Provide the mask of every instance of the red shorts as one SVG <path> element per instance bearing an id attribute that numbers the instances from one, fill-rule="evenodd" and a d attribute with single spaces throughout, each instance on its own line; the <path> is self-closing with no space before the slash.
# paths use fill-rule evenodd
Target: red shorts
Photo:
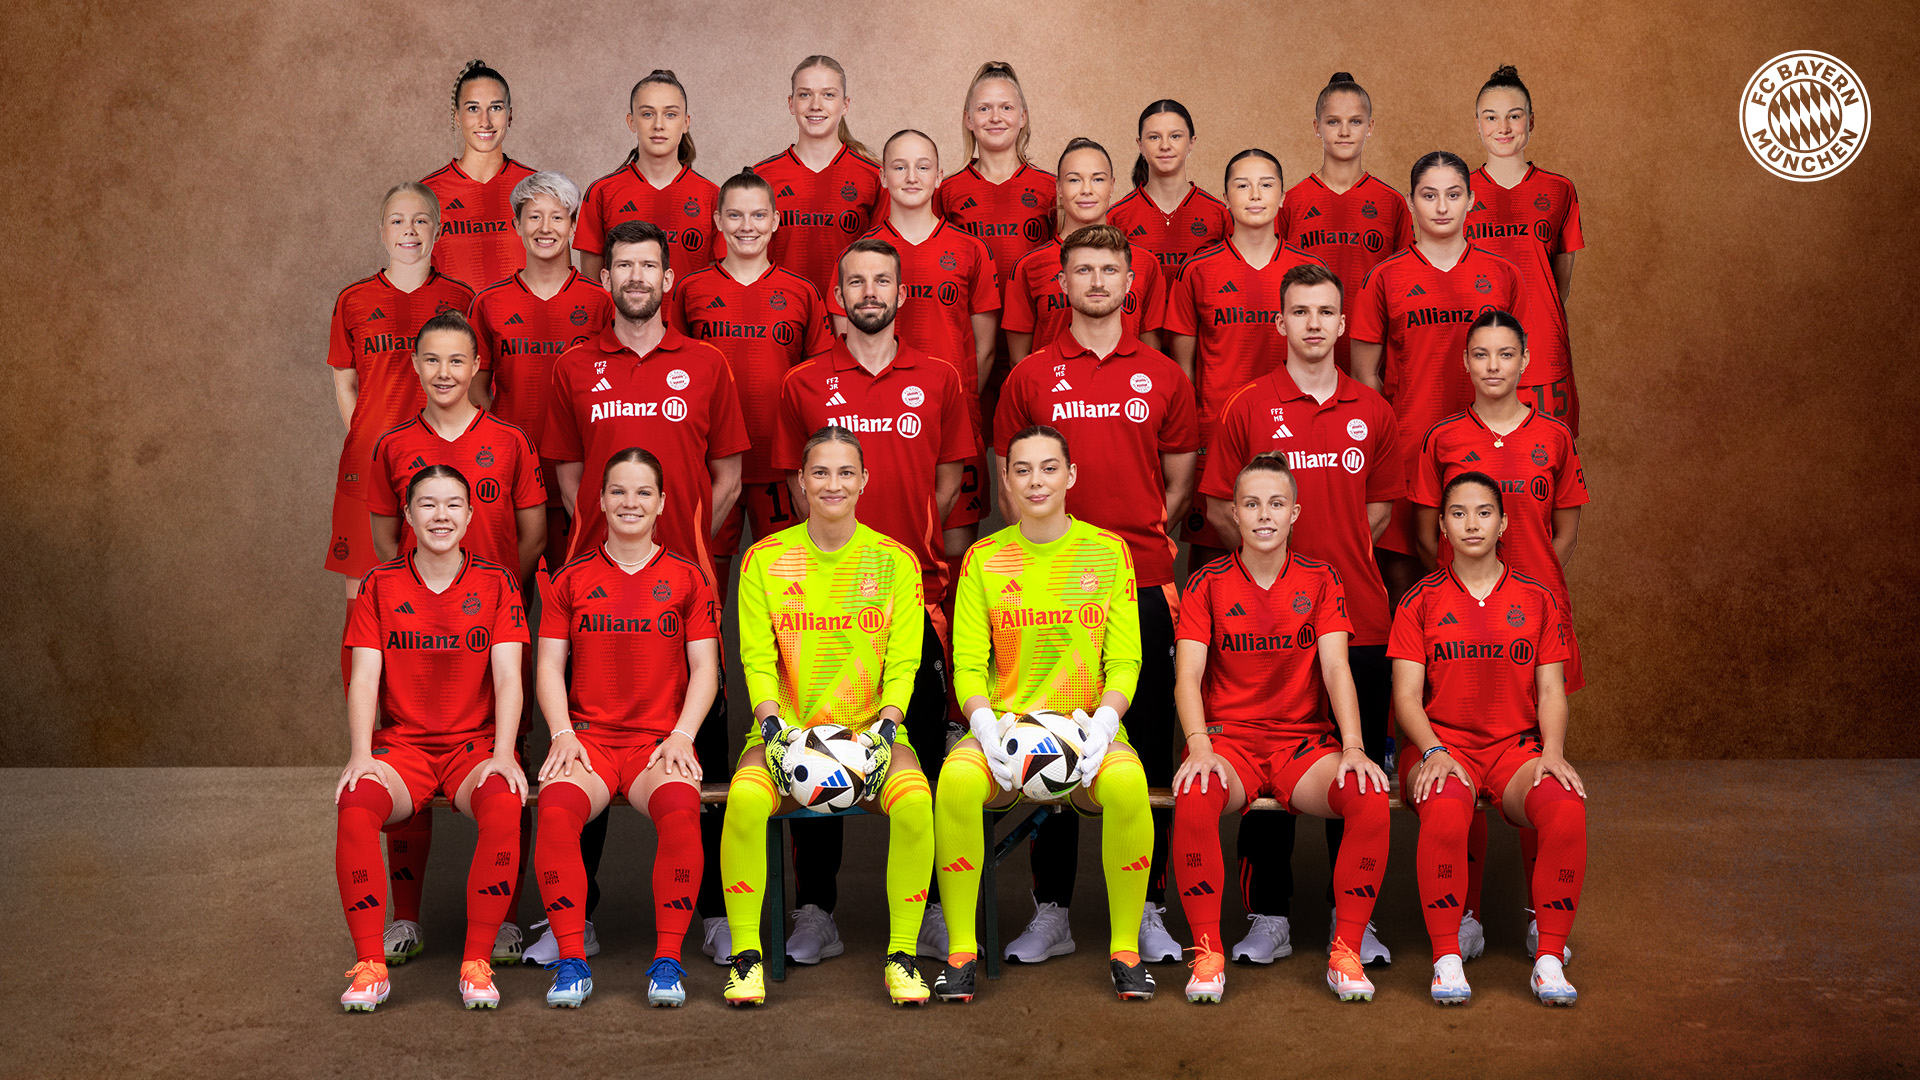
<path id="1" fill-rule="evenodd" d="M 663 737 L 623 732 L 611 738 L 576 728 L 576 736 L 595 772 L 613 795 L 624 795 L 650 763 Z"/>
<path id="2" fill-rule="evenodd" d="M 374 758 L 394 769 L 404 783 L 415 814 L 424 810 L 437 793 L 443 793 L 451 799 L 469 774 L 492 755 L 492 738 L 491 733 L 452 743 L 417 742 L 389 734 L 392 729 L 381 729 L 374 733 L 372 741 Z"/>
<path id="3" fill-rule="evenodd" d="M 1510 737 L 1478 750 L 1467 748 L 1450 739 L 1436 726 L 1435 730 L 1453 758 L 1475 779 L 1473 793 L 1476 798 L 1485 798 L 1491 806 L 1501 807 L 1504 792 L 1516 774 L 1531 761 L 1543 755 L 1543 747 L 1537 731 Z M 1407 792 L 1414 769 L 1420 764 L 1420 756 L 1409 743 L 1407 752 L 1401 755 L 1398 764 L 1400 791 Z"/>
<path id="4" fill-rule="evenodd" d="M 953 507 L 942 526 L 943 530 L 975 525 L 988 516 L 989 493 L 982 480 L 989 470 L 983 458 L 975 457 L 962 462 L 962 478 L 959 493 Z"/>
<path id="5" fill-rule="evenodd" d="M 1520 386 L 1519 391 L 1520 399 L 1538 412 L 1565 422 L 1577 439 L 1579 428 L 1579 401 L 1573 377 L 1571 373 L 1556 382 Z"/>
<path id="6" fill-rule="evenodd" d="M 1216 725 L 1210 725 L 1208 730 L 1213 751 L 1228 762 L 1241 782 L 1250 806 L 1253 798 L 1274 797 L 1291 813 L 1298 813 L 1290 803 L 1291 795 L 1305 773 L 1326 756 L 1340 754 L 1340 738 L 1333 732 L 1304 736 L 1296 732 L 1276 731 L 1270 736 L 1248 736 L 1233 734 L 1212 734 Z"/>
<path id="7" fill-rule="evenodd" d="M 1412 557 L 1419 557 L 1419 548 L 1416 541 L 1417 528 L 1416 519 L 1416 507 L 1410 498 L 1393 499 L 1390 519 L 1382 534 L 1373 544 L 1377 548 Z"/>
<path id="8" fill-rule="evenodd" d="M 713 539 L 711 554 L 716 559 L 729 559 L 738 554 L 745 526 L 750 522 L 754 542 L 801 522 L 802 517 L 795 508 L 790 485 L 783 479 L 772 483 L 744 483 L 741 496 Z"/>
<path id="9" fill-rule="evenodd" d="M 369 510 L 363 499 L 353 495 L 342 486 L 337 486 L 332 509 L 331 533 L 323 568 L 357 579 L 362 577 L 378 563 L 371 533 Z"/>

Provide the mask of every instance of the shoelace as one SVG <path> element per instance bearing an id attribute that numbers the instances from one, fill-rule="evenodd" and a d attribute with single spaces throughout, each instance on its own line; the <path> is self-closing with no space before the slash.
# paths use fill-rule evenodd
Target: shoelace
<path id="1" fill-rule="evenodd" d="M 663 987 L 668 987 L 680 981 L 684 971 L 679 964 L 671 959 L 663 957 L 655 960 L 648 970 L 648 979 L 651 984 Z"/>
<path id="2" fill-rule="evenodd" d="M 1038 905 L 1029 926 L 1029 930 L 1043 930 L 1050 933 L 1066 921 L 1065 912 L 1057 905 L 1049 902 Z"/>
<path id="3" fill-rule="evenodd" d="M 1329 960 L 1330 966 L 1344 978 L 1357 981 L 1364 978 L 1363 966 L 1360 962 L 1357 952 L 1342 939 L 1336 939 Z"/>
<path id="4" fill-rule="evenodd" d="M 568 986 L 590 977 L 590 970 L 583 960 L 576 958 L 562 958 L 550 966 L 555 972 L 555 983 L 564 986 Z"/>
<path id="5" fill-rule="evenodd" d="M 1225 962 L 1224 956 L 1210 947 L 1208 940 L 1204 938 L 1191 949 L 1195 956 L 1187 965 L 1193 972 L 1195 978 L 1205 978 L 1210 979 L 1217 976 L 1224 970 Z"/>
<path id="6" fill-rule="evenodd" d="M 794 923 L 796 933 L 804 926 L 817 934 L 824 940 L 833 932 L 834 925 L 831 913 L 810 906 L 793 911 L 790 916 Z"/>
<path id="7" fill-rule="evenodd" d="M 1165 928 L 1163 918 L 1164 908 L 1150 905 L 1145 908 L 1145 916 L 1143 920 L 1143 929 L 1152 929 L 1164 932 Z"/>
<path id="8" fill-rule="evenodd" d="M 361 961 L 343 974 L 352 979 L 352 989 L 359 990 L 366 989 L 375 983 L 384 980 L 387 976 L 386 965 L 372 961 Z"/>
<path id="9" fill-rule="evenodd" d="M 461 969 L 461 980 L 475 989 L 491 988 L 493 982 L 493 973 L 489 963 L 483 959 L 463 962 Z"/>
<path id="10" fill-rule="evenodd" d="M 1265 932 L 1277 939 L 1279 935 L 1277 932 L 1278 926 L 1284 917 L 1258 914 L 1251 914 L 1246 917 L 1253 924 L 1250 932 Z"/>

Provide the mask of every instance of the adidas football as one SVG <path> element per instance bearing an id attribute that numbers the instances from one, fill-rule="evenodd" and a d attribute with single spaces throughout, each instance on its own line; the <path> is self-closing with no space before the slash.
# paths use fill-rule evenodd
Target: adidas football
<path id="1" fill-rule="evenodd" d="M 864 795 L 868 752 L 846 728 L 836 725 L 820 725 L 807 728 L 802 739 L 787 751 L 782 762 L 791 795 L 804 808 L 826 812 L 848 810 Z"/>
<path id="2" fill-rule="evenodd" d="M 1017 717 L 1004 737 L 1004 749 L 1013 762 L 1013 776 L 1016 787 L 1026 798 L 1055 799 L 1070 793 L 1077 783 L 1074 774 L 1080 760 L 1080 750 L 1089 737 L 1074 719 L 1050 711 L 1037 711 Z"/>

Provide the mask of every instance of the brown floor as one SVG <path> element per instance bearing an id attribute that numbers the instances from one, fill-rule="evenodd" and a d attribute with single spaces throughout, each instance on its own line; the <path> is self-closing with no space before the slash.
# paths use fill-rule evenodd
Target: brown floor
<path id="1" fill-rule="evenodd" d="M 886 1005 L 877 968 L 885 928 L 878 890 L 880 823 L 851 825 L 839 920 L 849 953 L 771 985 L 769 1006 L 741 1014 L 720 1003 L 721 971 L 690 947 L 690 1005 L 679 1011 L 645 1009 L 642 983 L 651 943 L 645 885 L 651 828 L 623 809 L 610 840 L 594 1000 L 578 1013 L 544 1008 L 545 972 L 505 968 L 498 1013 L 464 1013 L 455 996 L 458 891 L 472 834 L 464 821 L 443 816 L 429 882 L 427 956 L 396 971 L 394 997 L 374 1015 L 343 1015 L 335 1002 L 351 958 L 331 876 L 330 769 L 11 770 L 0 803 L 0 904 L 16 928 L 0 958 L 1 1076 L 484 1076 L 503 1067 L 524 1075 L 817 1076 L 827 1075 L 1436 1076 L 1912 1075 L 1920 1067 L 1913 979 L 1920 966 L 1920 761 L 1590 763 L 1592 860 L 1569 974 L 1583 994 L 1578 1008 L 1547 1011 L 1527 994 L 1513 834 L 1496 824 L 1490 866 L 1490 952 L 1467 967 L 1478 996 L 1468 1007 L 1444 1011 L 1427 1001 L 1428 958 L 1411 876 L 1414 820 L 1396 814 L 1395 851 L 1377 921 L 1398 962 L 1374 975 L 1380 994 L 1371 1005 L 1340 1005 L 1324 990 L 1317 943 L 1326 918 L 1324 842 L 1317 827 L 1301 828 L 1295 955 L 1268 968 L 1231 967 L 1226 1003 L 1202 1010 L 1182 1001 L 1185 967 L 1159 966 L 1161 995 L 1150 1003 L 1119 1004 L 1107 989 L 1095 826 L 1088 829 L 1075 923 L 1080 952 L 985 983 L 975 1004 L 902 1011 Z M 1006 866 L 999 902 L 1003 926 L 1016 933 L 1029 911 L 1022 854 Z"/>

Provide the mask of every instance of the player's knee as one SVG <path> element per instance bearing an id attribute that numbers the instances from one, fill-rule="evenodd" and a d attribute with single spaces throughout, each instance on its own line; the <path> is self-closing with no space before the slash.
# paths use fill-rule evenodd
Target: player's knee
<path id="1" fill-rule="evenodd" d="M 342 791 L 337 806 L 338 828 L 342 834 L 374 834 L 378 832 L 392 812 L 393 800 L 385 785 L 376 780 L 362 779 L 353 789 Z"/>
<path id="2" fill-rule="evenodd" d="M 940 785 L 935 805 L 943 813 L 977 814 L 990 796 L 993 781 L 984 755 L 976 745 L 962 743 L 948 753 L 940 772 Z"/>
<path id="3" fill-rule="evenodd" d="M 1148 786 L 1144 770 L 1138 757 L 1130 753 L 1110 753 L 1103 759 L 1092 788 L 1093 795 L 1109 813 L 1116 811 L 1146 813 L 1148 809 Z"/>
<path id="4" fill-rule="evenodd" d="M 576 839 L 586 823 L 592 816 L 590 798 L 582 788 L 573 783 L 550 783 L 542 787 L 538 815 L 539 835 L 544 836 L 551 830 L 557 835 L 568 834 Z"/>
<path id="5" fill-rule="evenodd" d="M 1576 793 L 1566 788 L 1556 779 L 1549 777 L 1528 792 L 1525 802 L 1525 808 L 1528 819 L 1544 836 L 1583 834 L 1586 828 L 1585 800 Z"/>
<path id="6" fill-rule="evenodd" d="M 725 828 L 730 833 L 762 829 L 778 802 L 778 795 L 768 769 L 763 766 L 743 766 L 735 772 L 729 787 L 729 798 L 725 819 Z"/>
<path id="7" fill-rule="evenodd" d="M 1386 792 L 1372 787 L 1364 794 L 1354 791 L 1355 778 L 1350 775 L 1347 779 L 1349 794 L 1337 805 L 1341 817 L 1348 826 L 1371 829 L 1388 827 L 1390 823 L 1390 809 Z M 1334 794 L 1342 789 L 1336 787 L 1329 791 L 1329 804 L 1335 805 Z"/>
<path id="8" fill-rule="evenodd" d="M 881 793 L 882 808 L 890 820 L 890 828 L 908 832 L 930 834 L 933 826 L 934 804 L 932 793 L 924 774 L 917 769 L 891 775 Z"/>

